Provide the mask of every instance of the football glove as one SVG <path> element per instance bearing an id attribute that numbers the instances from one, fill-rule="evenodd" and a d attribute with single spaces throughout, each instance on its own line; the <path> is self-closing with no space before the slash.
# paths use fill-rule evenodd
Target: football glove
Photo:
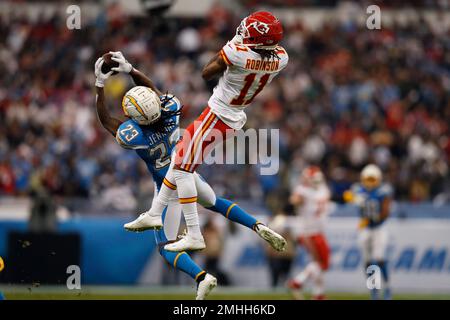
<path id="1" fill-rule="evenodd" d="M 95 64 L 95 74 L 96 78 L 95 85 L 97 87 L 104 87 L 104 83 L 106 79 L 107 79 L 111 76 L 113 72 L 112 70 L 107 73 L 106 74 L 101 71 L 101 68 L 104 62 L 103 58 L 98 58 Z"/>
<path id="2" fill-rule="evenodd" d="M 118 72 L 130 73 L 133 68 L 131 64 L 128 62 L 120 51 L 114 52 L 110 51 L 109 53 L 113 54 L 111 59 L 119 64 L 119 66 L 117 67 L 111 68 L 111 70 Z"/>

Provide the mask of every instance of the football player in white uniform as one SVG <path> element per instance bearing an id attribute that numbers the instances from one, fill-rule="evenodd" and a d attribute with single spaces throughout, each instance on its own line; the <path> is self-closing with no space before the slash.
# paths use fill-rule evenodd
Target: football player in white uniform
<path id="1" fill-rule="evenodd" d="M 260 11 L 252 14 L 244 19 L 239 26 L 235 37 L 225 45 L 205 67 L 202 74 L 204 78 L 208 80 L 221 75 L 207 106 L 200 116 L 192 123 L 188 127 L 176 148 L 174 166 L 167 173 L 157 199 L 149 210 L 145 219 L 141 218 L 138 224 L 144 228 L 157 228 L 162 226 L 161 216 L 168 203 L 173 190 L 177 190 L 178 196 L 186 222 L 187 234 L 178 241 L 164 246 L 167 251 L 201 250 L 206 246 L 200 230 L 197 208 L 197 191 L 193 173 L 209 152 L 218 143 L 234 135 L 235 131 L 241 129 L 246 121 L 245 109 L 263 89 L 288 64 L 288 56 L 285 50 L 278 44 L 283 36 L 283 31 L 280 21 L 269 12 Z M 277 250 L 284 250 L 286 242 L 283 238 L 261 224 L 257 225 Z"/>
<path id="2" fill-rule="evenodd" d="M 299 244 L 306 249 L 311 258 L 305 269 L 288 282 L 288 286 L 293 294 L 294 298 L 301 298 L 300 291 L 308 281 L 311 281 L 312 287 L 313 299 L 322 300 L 325 298 L 324 291 L 324 273 L 329 267 L 330 250 L 324 232 L 325 222 L 330 210 L 330 192 L 326 184 L 324 176 L 320 169 L 315 166 L 311 166 L 304 169 L 301 175 L 300 182 L 293 191 L 290 198 L 290 202 L 296 207 L 297 217 L 297 227 L 295 233 Z"/>
<path id="3" fill-rule="evenodd" d="M 370 265 L 374 265 L 379 266 L 383 280 L 384 299 L 391 299 L 392 295 L 390 291 L 388 270 L 385 256 L 388 239 L 388 235 L 384 224 L 390 213 L 390 208 L 393 190 L 390 185 L 382 182 L 382 173 L 379 167 L 373 164 L 369 164 L 362 169 L 361 176 L 361 182 L 353 185 L 352 188 L 344 193 L 344 200 L 356 204 L 360 209 L 361 220 L 359 226 L 360 231 L 359 236 L 359 242 L 362 249 L 365 265 L 365 272 Z M 379 298 L 379 289 L 371 289 L 371 297 L 375 300 Z"/>

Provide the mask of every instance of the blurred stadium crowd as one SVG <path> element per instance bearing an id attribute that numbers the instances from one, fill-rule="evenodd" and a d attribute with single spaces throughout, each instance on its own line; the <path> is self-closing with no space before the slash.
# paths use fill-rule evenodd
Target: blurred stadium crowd
<path id="1" fill-rule="evenodd" d="M 394 187 L 397 199 L 413 201 L 428 201 L 449 190 L 450 125 L 450 32 L 437 22 L 431 26 L 423 21 L 416 25 L 392 27 L 372 32 L 351 22 L 343 24 L 326 24 L 319 30 L 309 30 L 299 22 L 285 26 L 284 45 L 290 55 L 289 67 L 259 96 L 248 110 L 248 127 L 280 129 L 281 145 L 280 174 L 276 176 L 260 176 L 254 165 L 203 166 L 201 171 L 219 194 L 234 198 L 245 198 L 266 203 L 271 207 L 281 203 L 302 168 L 308 163 L 320 164 L 329 179 L 335 200 L 340 201 L 342 194 L 358 177 L 359 170 L 370 161 L 378 164 Z M 19 16 L 0 21 L 0 195 L 23 195 L 45 186 L 53 195 L 91 197 L 101 194 L 135 194 L 150 186 L 150 178 L 144 166 L 134 153 L 120 148 L 101 126 L 96 117 L 94 106 L 94 60 L 108 50 L 120 50 L 134 66 L 145 72 L 164 90 L 169 90 L 179 96 L 184 105 L 184 125 L 198 115 L 206 104 L 214 83 L 204 83 L 200 73 L 202 66 L 232 37 L 241 18 L 222 8 L 216 6 L 204 20 L 171 18 L 164 20 L 126 17 L 118 6 L 113 5 L 80 30 L 67 30 L 64 17 L 55 17 L 34 22 Z M 131 86 L 130 78 L 120 75 L 109 79 L 106 88 L 111 109 L 119 115 L 121 95 Z"/>
<path id="2" fill-rule="evenodd" d="M 450 6 L 450 2 L 447 0 L 411 0 L 407 1 L 391 0 L 348 0 L 345 2 L 351 2 L 359 4 L 362 7 L 366 7 L 370 5 L 377 5 L 383 8 L 412 8 L 410 7 L 429 8 L 431 7 L 436 8 L 448 9 Z M 253 8 L 260 5 L 278 7 L 335 7 L 339 4 L 340 0 L 240 0 L 241 3 L 248 8 Z"/>

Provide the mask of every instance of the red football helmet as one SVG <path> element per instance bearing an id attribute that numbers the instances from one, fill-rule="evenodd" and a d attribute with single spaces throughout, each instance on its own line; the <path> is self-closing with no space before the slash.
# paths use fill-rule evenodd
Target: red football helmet
<path id="1" fill-rule="evenodd" d="M 320 168 L 316 166 L 307 166 L 302 172 L 301 176 L 301 180 L 303 184 L 311 187 L 316 187 L 325 182 L 325 179 L 323 174 Z"/>
<path id="2" fill-rule="evenodd" d="M 263 49 L 270 50 L 274 49 L 283 38 L 283 29 L 281 23 L 272 13 L 265 11 L 258 11 L 244 18 L 238 28 L 236 34 L 242 38 L 242 44 L 258 49 Z"/>

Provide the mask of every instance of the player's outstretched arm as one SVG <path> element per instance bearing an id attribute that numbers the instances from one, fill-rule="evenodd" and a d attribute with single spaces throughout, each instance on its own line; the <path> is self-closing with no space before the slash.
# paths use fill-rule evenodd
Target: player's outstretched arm
<path id="1" fill-rule="evenodd" d="M 220 75 L 226 70 L 227 66 L 227 65 L 220 53 L 219 51 L 208 63 L 203 69 L 202 72 L 202 76 L 204 80 L 208 81 L 219 75 Z"/>
<path id="2" fill-rule="evenodd" d="M 116 134 L 116 132 L 121 123 L 121 121 L 110 116 L 110 115 L 105 105 L 105 97 L 103 88 L 106 80 L 112 75 L 113 71 L 110 71 L 104 74 L 101 69 L 104 62 L 103 57 L 96 60 L 94 72 L 96 77 L 95 85 L 96 89 L 96 110 L 100 121 L 104 128 L 110 132 L 114 137 Z"/>
<path id="3" fill-rule="evenodd" d="M 106 107 L 105 102 L 105 96 L 104 92 L 103 87 L 96 86 L 96 109 L 98 117 L 103 127 L 115 137 L 117 130 L 122 122 L 119 120 L 111 116 Z"/>
<path id="4" fill-rule="evenodd" d="M 162 95 L 161 91 L 154 85 L 153 81 L 144 74 L 135 68 L 128 62 L 120 51 L 114 52 L 111 51 L 112 57 L 111 59 L 119 64 L 118 66 L 110 69 L 114 71 L 119 72 L 129 73 L 136 85 L 141 86 L 145 86 L 150 88 L 160 96 Z"/>

